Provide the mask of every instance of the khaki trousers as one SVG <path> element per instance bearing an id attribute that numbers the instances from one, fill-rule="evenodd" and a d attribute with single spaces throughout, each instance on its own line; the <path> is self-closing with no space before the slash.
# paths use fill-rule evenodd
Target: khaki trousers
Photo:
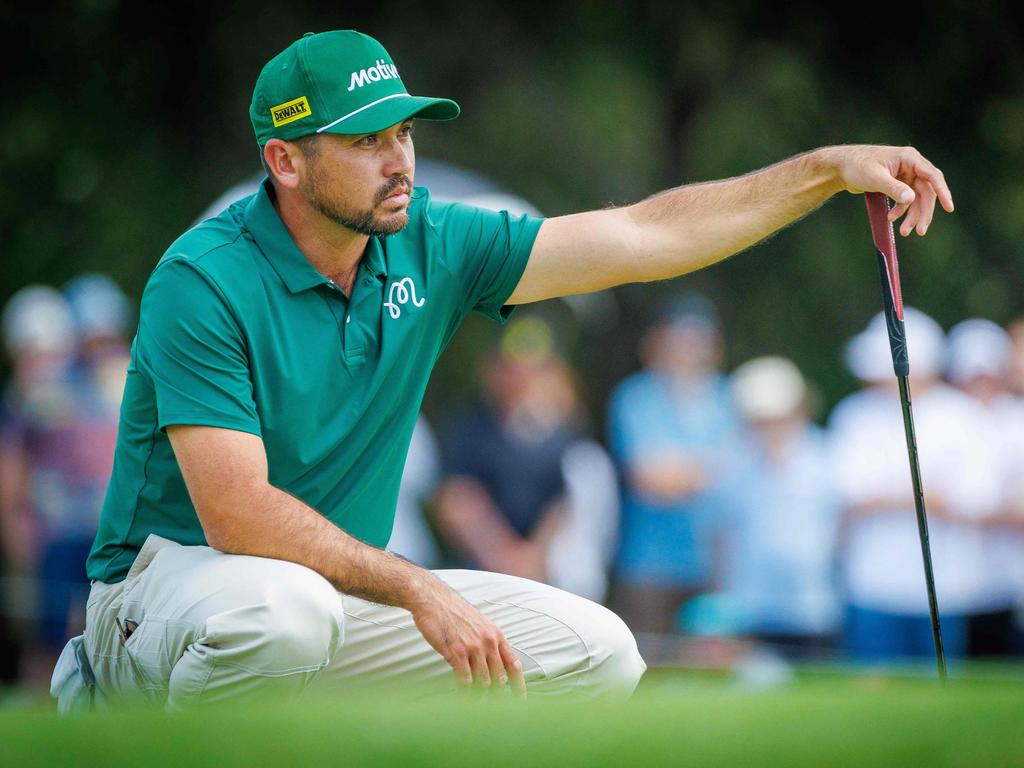
<path id="1" fill-rule="evenodd" d="M 304 566 L 274 559 L 225 554 L 206 546 L 183 546 L 151 534 L 123 582 L 113 584 L 93 583 L 88 603 L 84 650 L 93 669 L 100 706 L 143 701 L 170 709 L 188 709 L 202 703 L 267 696 L 278 702 L 305 693 L 353 690 L 360 685 L 390 683 L 413 690 L 444 691 L 456 688 L 450 667 L 419 633 L 408 611 L 338 593 L 324 577 Z M 574 698 L 629 697 L 646 668 L 630 632 L 616 614 L 584 598 L 526 579 L 478 571 L 444 570 L 433 572 L 499 626 L 521 661 L 530 697 L 571 694 Z M 121 640 L 117 623 L 135 627 L 126 641 Z"/>

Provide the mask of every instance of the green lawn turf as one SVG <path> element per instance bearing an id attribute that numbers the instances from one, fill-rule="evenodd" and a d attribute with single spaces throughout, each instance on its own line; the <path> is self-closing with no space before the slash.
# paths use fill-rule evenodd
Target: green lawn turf
<path id="1" fill-rule="evenodd" d="M 92 715 L 63 721 L 47 710 L 0 713 L 0 766 L 213 766 L 234 767 L 317 766 L 521 766 L 849 766 L 1024 766 L 1024 684 L 1011 679 L 956 680 L 943 687 L 933 680 L 814 675 L 787 687 L 753 694 L 690 676 L 654 674 L 632 701 L 622 705 L 550 705 L 538 699 L 527 702 L 446 700 L 400 705 L 383 696 L 312 701 L 292 706 L 210 710 L 202 713 L 175 716 L 152 712 Z"/>

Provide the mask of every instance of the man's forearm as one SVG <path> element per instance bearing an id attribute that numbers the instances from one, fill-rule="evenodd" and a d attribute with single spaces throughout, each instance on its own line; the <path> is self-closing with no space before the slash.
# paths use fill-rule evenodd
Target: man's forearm
<path id="1" fill-rule="evenodd" d="M 814 210 L 844 187 L 830 157 L 831 147 L 802 154 L 755 172 L 726 180 L 682 186 L 658 194 L 626 209 L 638 230 L 646 234 L 637 239 L 638 247 L 635 253 L 636 279 L 642 281 L 666 279 L 699 269 L 746 249 Z"/>
<path id="2" fill-rule="evenodd" d="M 211 546 L 226 552 L 267 557 L 298 563 L 318 572 L 342 592 L 374 602 L 412 609 L 438 580 L 429 572 L 391 553 L 366 544 L 354 538 L 297 498 L 275 487 L 268 485 L 252 494 L 245 523 L 234 525 L 219 535 L 207 529 L 207 536 Z"/>

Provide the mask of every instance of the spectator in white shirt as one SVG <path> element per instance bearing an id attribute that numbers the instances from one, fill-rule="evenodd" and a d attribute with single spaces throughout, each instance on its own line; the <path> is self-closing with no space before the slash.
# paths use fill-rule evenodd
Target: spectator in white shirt
<path id="1" fill-rule="evenodd" d="M 984 539 L 988 562 L 993 573 L 992 604 L 984 611 L 970 618 L 969 655 L 1008 655 L 1011 650 L 1014 627 L 1014 608 L 1024 595 L 1024 401 L 1011 395 L 1009 389 L 1009 374 L 1013 357 L 1013 345 L 1007 332 L 991 321 L 976 318 L 961 322 L 950 331 L 947 367 L 947 376 L 954 385 L 974 400 L 984 412 L 984 421 L 979 425 L 985 438 L 993 448 L 993 458 L 997 463 L 1000 496 L 998 506 L 985 521 Z"/>
<path id="2" fill-rule="evenodd" d="M 761 357 L 742 364 L 731 377 L 733 399 L 745 422 L 744 438 L 738 445 L 724 493 L 731 517 L 723 529 L 726 556 L 725 587 L 739 614 L 742 631 L 762 641 L 781 645 L 784 651 L 800 657 L 831 645 L 839 622 L 839 609 L 834 580 L 834 550 L 839 511 L 835 491 L 829 475 L 824 432 L 807 419 L 807 386 L 796 365 L 783 357 Z"/>
<path id="3" fill-rule="evenodd" d="M 848 346 L 847 362 L 863 388 L 840 402 L 828 421 L 834 469 L 845 517 L 842 539 L 842 576 L 846 605 L 846 643 L 854 659 L 879 662 L 934 654 L 903 422 L 883 315 L 879 315 Z M 980 428 L 983 416 L 974 401 L 939 380 L 944 357 L 944 334 L 934 320 L 910 307 L 904 312 L 911 367 L 911 389 L 923 486 L 928 514 L 933 562 L 946 654 L 953 659 L 966 653 L 968 617 L 994 605 L 993 574 L 978 521 L 990 514 L 998 499 L 998 486 L 991 446 Z"/>

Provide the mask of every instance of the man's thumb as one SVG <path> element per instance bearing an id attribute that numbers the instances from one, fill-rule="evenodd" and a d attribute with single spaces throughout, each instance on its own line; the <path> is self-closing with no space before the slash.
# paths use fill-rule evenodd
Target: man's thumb
<path id="1" fill-rule="evenodd" d="M 905 184 L 893 178 L 887 194 L 895 201 L 902 204 L 908 204 L 913 202 L 916 196 L 912 188 Z"/>

